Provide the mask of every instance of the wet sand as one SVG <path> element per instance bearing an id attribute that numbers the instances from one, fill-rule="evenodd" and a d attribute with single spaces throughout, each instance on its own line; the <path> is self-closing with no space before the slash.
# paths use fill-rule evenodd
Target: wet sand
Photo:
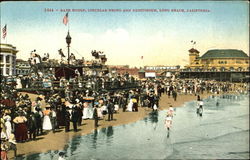
<path id="1" fill-rule="evenodd" d="M 65 132 L 62 126 L 55 134 L 51 131 L 44 135 L 36 137 L 38 138 L 34 141 L 30 141 L 23 143 L 17 143 L 17 156 L 38 153 L 46 152 L 50 150 L 62 150 L 67 143 L 72 137 L 80 135 L 85 135 L 91 133 L 94 129 L 94 120 L 83 120 L 82 126 L 78 126 L 78 132 L 74 132 L 72 122 L 70 125 L 70 132 Z M 113 115 L 114 119 L 113 121 L 101 120 L 100 119 L 98 123 L 99 125 L 98 129 L 104 128 L 110 126 L 116 126 L 130 123 L 135 122 L 142 119 L 149 114 L 152 110 L 145 107 L 139 107 L 139 112 L 122 112 L 122 108 L 118 111 L 120 112 Z M 163 110 L 168 108 L 171 104 L 174 107 L 178 107 L 182 106 L 186 102 L 196 100 L 197 97 L 193 95 L 178 95 L 177 100 L 178 101 L 174 101 L 172 97 L 168 98 L 168 96 L 164 94 L 160 100 L 159 106 L 159 110 Z M 8 157 L 12 160 L 14 156 L 13 151 L 8 151 Z M 204 94 L 199 96 L 203 99 L 205 98 L 210 94 Z M 33 100 L 38 96 L 36 95 L 30 95 L 30 98 Z M 107 114 L 105 118 L 107 119 Z"/>

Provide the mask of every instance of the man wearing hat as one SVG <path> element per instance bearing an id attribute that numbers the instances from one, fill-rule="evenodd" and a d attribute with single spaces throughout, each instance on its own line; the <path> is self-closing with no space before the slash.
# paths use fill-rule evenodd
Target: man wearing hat
<path id="1" fill-rule="evenodd" d="M 114 105 L 111 98 L 110 100 L 109 98 L 109 102 L 107 106 L 108 112 L 108 121 L 113 120 L 113 119 Z"/>
<path id="2" fill-rule="evenodd" d="M 65 118 L 65 132 L 69 132 L 70 128 L 70 114 L 69 109 L 71 108 L 67 107 L 66 108 L 65 115 L 64 120 Z"/>
<path id="3" fill-rule="evenodd" d="M 77 124 L 79 117 L 78 111 L 76 106 L 74 105 L 72 112 L 72 116 L 71 119 L 73 123 L 74 132 L 77 132 Z"/>

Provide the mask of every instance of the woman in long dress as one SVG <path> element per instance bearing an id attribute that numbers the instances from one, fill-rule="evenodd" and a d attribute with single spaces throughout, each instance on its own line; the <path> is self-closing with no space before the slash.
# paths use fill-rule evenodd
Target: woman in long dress
<path id="1" fill-rule="evenodd" d="M 52 126 L 50 118 L 50 115 L 51 111 L 49 107 L 46 107 L 46 108 L 43 112 L 44 117 L 43 122 L 43 130 L 49 130 L 47 131 L 52 130 Z"/>
<path id="2" fill-rule="evenodd" d="M 19 142 L 23 142 L 27 140 L 28 140 L 28 130 L 26 124 L 27 120 L 23 113 L 19 113 L 17 117 L 13 119 L 13 122 L 16 124 L 15 129 L 15 133 L 16 141 Z"/>
<path id="3" fill-rule="evenodd" d="M 10 135 L 12 132 L 11 119 L 12 118 L 8 115 L 7 115 L 3 117 L 5 121 L 6 133 L 8 140 L 10 136 Z"/>
<path id="4" fill-rule="evenodd" d="M 88 109 L 89 105 L 88 102 L 84 102 L 83 107 L 83 114 L 82 119 L 88 119 Z"/>
<path id="5" fill-rule="evenodd" d="M 131 98 L 130 101 L 128 104 L 127 111 L 132 112 L 133 110 L 133 102 Z"/>

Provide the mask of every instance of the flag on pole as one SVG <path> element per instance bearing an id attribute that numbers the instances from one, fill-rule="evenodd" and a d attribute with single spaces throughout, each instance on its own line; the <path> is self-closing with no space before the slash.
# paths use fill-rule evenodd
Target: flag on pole
<path id="1" fill-rule="evenodd" d="M 63 24 L 67 25 L 68 21 L 69 21 L 68 17 L 68 13 L 67 12 L 63 19 Z"/>
<path id="2" fill-rule="evenodd" d="M 7 25 L 5 25 L 2 30 L 2 37 L 4 40 L 7 34 Z"/>

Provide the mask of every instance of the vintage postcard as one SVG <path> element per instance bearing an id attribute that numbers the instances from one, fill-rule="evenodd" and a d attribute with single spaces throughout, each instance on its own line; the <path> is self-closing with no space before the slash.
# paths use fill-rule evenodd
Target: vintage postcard
<path id="1" fill-rule="evenodd" d="M 219 159 L 249 159 L 249 12 L 249 2 L 245 1 L 19 1 L 5 1 L 0 3 L 1 33 L 1 53 L 0 57 L 1 77 L 1 94 L 0 98 L 1 112 L 1 159 L 81 160 L 86 159 Z"/>

